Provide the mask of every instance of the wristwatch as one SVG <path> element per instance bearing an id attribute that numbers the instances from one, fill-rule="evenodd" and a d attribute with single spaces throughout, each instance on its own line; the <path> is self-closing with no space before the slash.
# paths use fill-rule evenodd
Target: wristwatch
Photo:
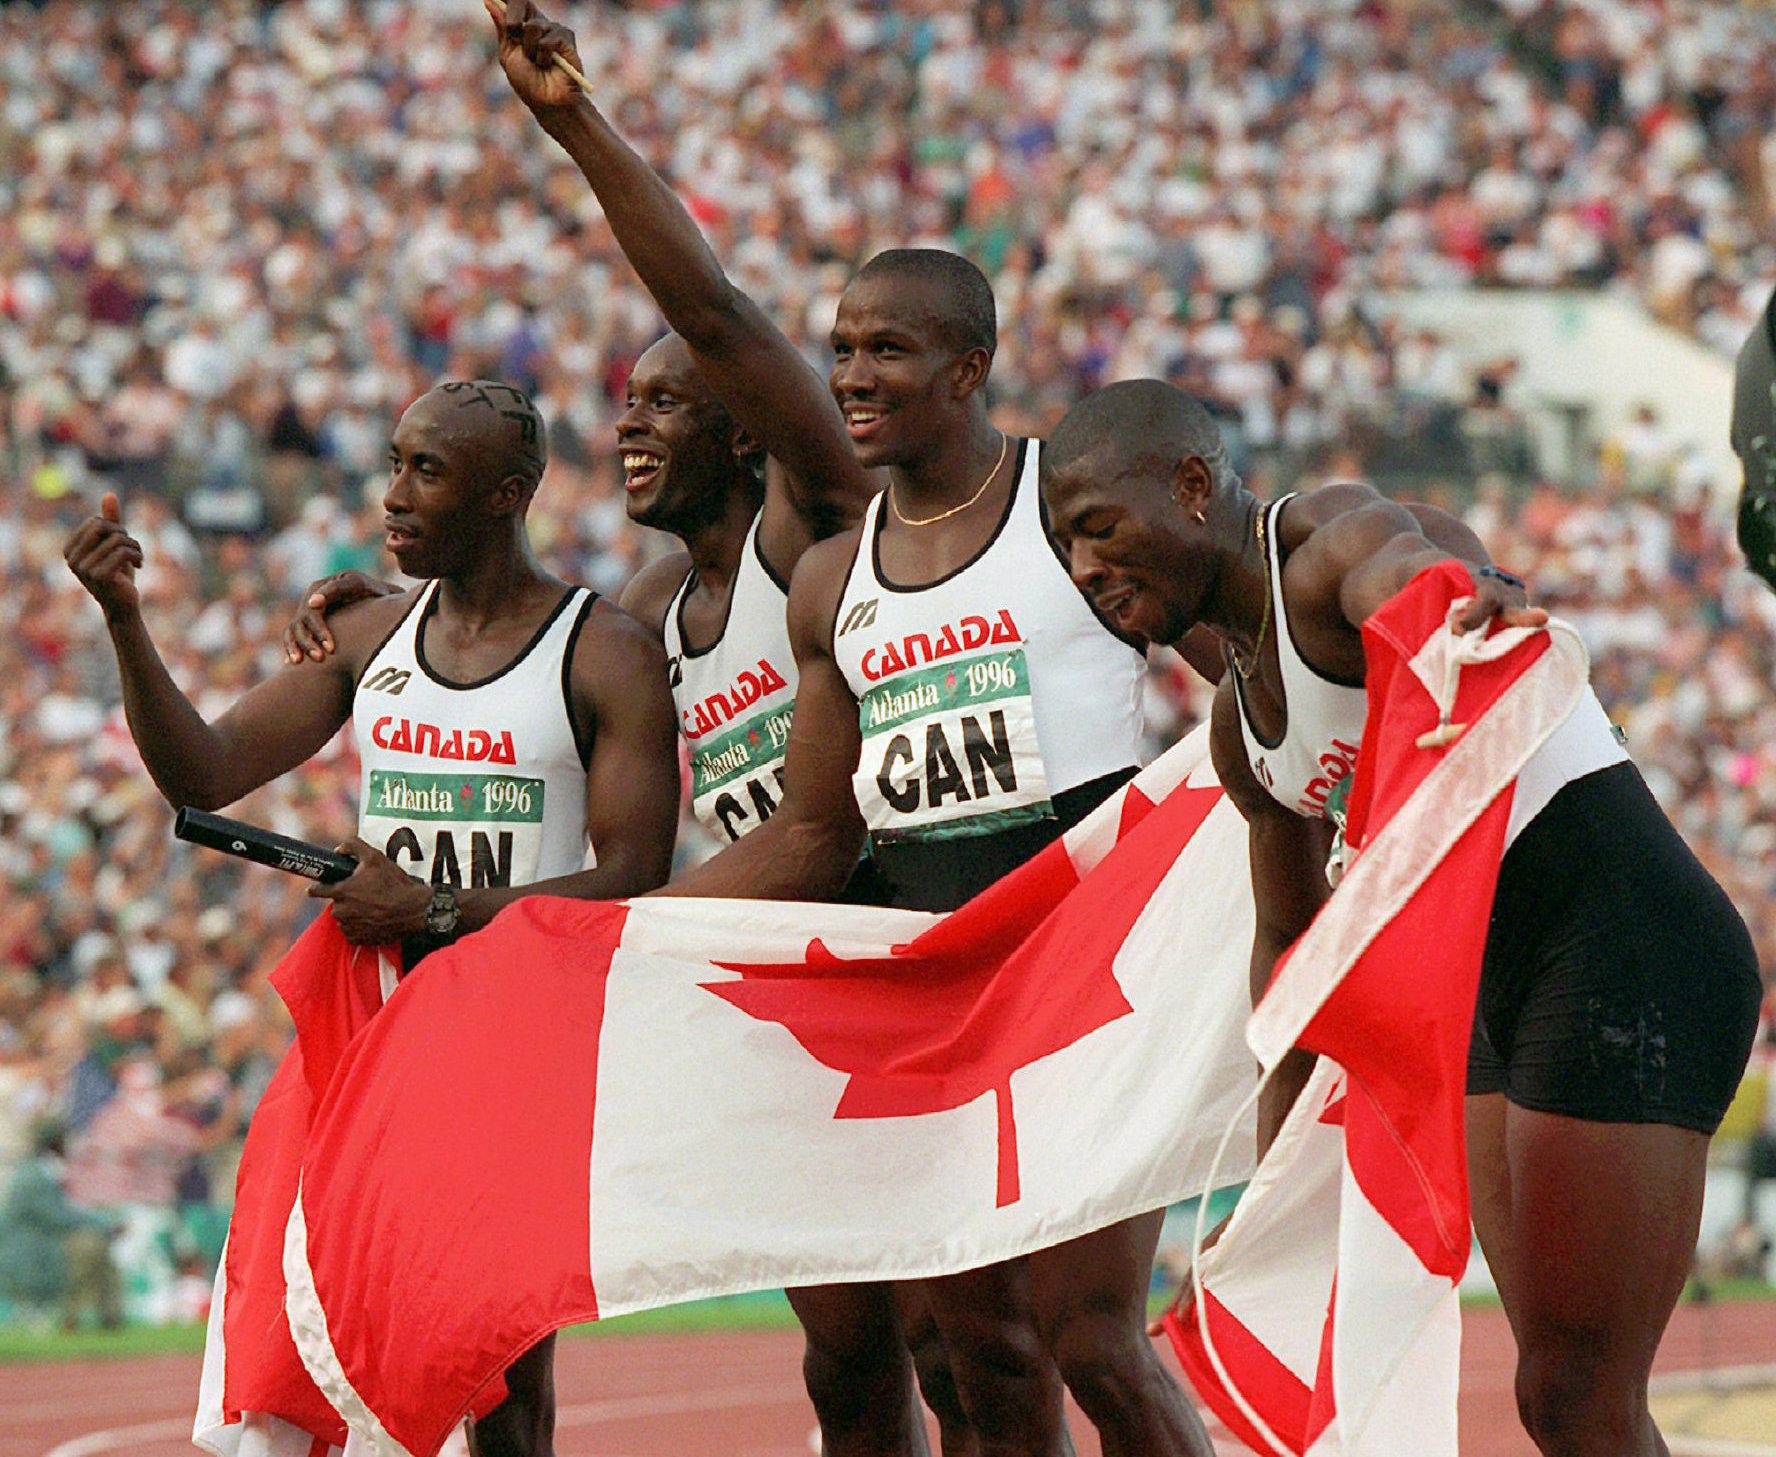
<path id="1" fill-rule="evenodd" d="M 456 900 L 453 887 L 439 884 L 433 891 L 425 913 L 424 923 L 426 932 L 436 936 L 448 936 L 456 933 L 461 917 L 461 912 Z"/>
<path id="2" fill-rule="evenodd" d="M 1471 575 L 1475 578 L 1489 578 L 1520 589 L 1527 590 L 1526 581 L 1515 574 L 1491 564 L 1484 564 L 1471 568 Z"/>

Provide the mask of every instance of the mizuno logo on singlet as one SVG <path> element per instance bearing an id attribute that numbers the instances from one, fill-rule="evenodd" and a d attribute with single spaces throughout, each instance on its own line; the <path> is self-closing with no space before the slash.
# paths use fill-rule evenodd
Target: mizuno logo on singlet
<path id="1" fill-rule="evenodd" d="M 764 658 L 760 658 L 756 670 L 743 670 L 728 689 L 711 694 L 681 713 L 681 726 L 687 740 L 700 738 L 734 719 L 738 715 L 764 698 L 787 687 L 787 680 Z"/>
<path id="2" fill-rule="evenodd" d="M 363 682 L 362 686 L 365 691 L 376 692 L 385 692 L 391 695 L 399 695 L 411 679 L 411 670 L 389 667 L 385 667 Z"/>
<path id="3" fill-rule="evenodd" d="M 438 725 L 385 716 L 373 723 L 371 741 L 379 748 L 393 752 L 403 752 L 436 759 L 515 764 L 515 748 L 511 731 L 501 731 L 497 738 L 487 730 L 442 729 Z"/>
<path id="4" fill-rule="evenodd" d="M 937 634 L 915 633 L 866 649 L 861 660 L 862 673 L 871 682 L 916 666 L 941 660 L 990 645 L 1018 644 L 1024 641 L 1008 610 L 1000 608 L 994 620 L 972 614 L 953 624 L 945 624 Z"/>
<path id="5" fill-rule="evenodd" d="M 847 615 L 834 637 L 843 636 L 853 631 L 869 627 L 875 620 L 879 599 L 869 599 L 855 605 Z"/>

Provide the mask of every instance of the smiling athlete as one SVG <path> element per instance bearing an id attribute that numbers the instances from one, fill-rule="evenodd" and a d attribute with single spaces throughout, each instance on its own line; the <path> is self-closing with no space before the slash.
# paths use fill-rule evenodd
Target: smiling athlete
<path id="1" fill-rule="evenodd" d="M 406 943 L 408 967 L 427 949 L 485 924 L 513 899 L 531 892 L 609 900 L 656 887 L 669 872 L 679 802 L 672 717 L 660 644 L 617 607 L 543 572 L 531 552 L 524 521 L 547 458 L 542 422 L 523 394 L 500 383 L 446 383 L 417 400 L 394 429 L 386 494 L 387 550 L 423 586 L 342 609 L 333 628 L 338 651 L 288 664 L 207 724 L 173 681 L 147 633 L 134 580 L 143 549 L 124 529 L 115 495 L 72 534 L 65 552 L 70 568 L 103 608 L 121 672 L 126 718 L 151 776 L 171 804 L 212 809 L 229 804 L 315 755 L 350 718 L 362 766 L 358 835 L 340 847 L 359 861 L 350 878 L 310 892 L 330 900 L 344 935 L 360 944 Z M 549 1457 L 554 1420 L 551 1336 L 507 1372 L 508 1400 L 469 1427 L 475 1457 Z"/>
<path id="2" fill-rule="evenodd" d="M 668 893 L 805 898 L 832 894 L 867 834 L 868 853 L 900 907 L 951 910 L 1019 866 L 1081 819 L 1135 771 L 1140 748 L 1142 655 L 1071 589 L 1036 490 L 1040 441 L 1010 438 L 991 424 L 984 390 L 998 339 L 991 286 L 967 259 L 934 249 L 899 249 L 874 257 L 843 292 L 834 326 L 831 388 L 860 461 L 890 476 L 858 528 L 809 548 L 792 580 L 788 625 L 800 676 L 781 805 L 767 825 L 671 886 Z M 1145 1338 L 1145 1299 L 1163 1210 L 1018 1260 L 903 1288 L 902 1309 L 926 1396 L 940 1417 L 946 1453 L 1047 1454 L 1065 1451 L 1061 1383 L 1072 1391 L 1111 1457 L 1210 1453 L 1207 1433 Z"/>
<path id="3" fill-rule="evenodd" d="M 1653 1457 L 1666 1451 L 1646 1406 L 1649 1366 L 1694 1257 L 1709 1139 L 1734 1093 L 1749 1050 L 1760 996 L 1755 953 L 1743 921 L 1664 816 L 1589 694 L 1518 775 L 1485 952 L 1468 1071 L 1467 1136 L 1473 1219 L 1519 1347 L 1516 1399 L 1526 1429 L 1546 1457 Z M 1211 739 L 1218 775 L 1248 822 L 1257 929 L 1250 968 L 1255 998 L 1327 896 L 1329 780 L 1347 778 L 1366 724 L 1362 623 L 1423 569 L 1455 558 L 1469 570 L 1474 592 L 1455 625 L 1541 624 L 1520 580 L 1494 566 L 1473 532 L 1438 511 L 1395 504 L 1363 484 L 1339 483 L 1261 504 L 1230 470 L 1213 421 L 1196 401 L 1158 380 L 1110 385 L 1073 408 L 1052 438 L 1042 486 L 1080 591 L 1160 642 L 1206 623 L 1224 639 L 1231 669 L 1217 692 Z M 1260 1140 L 1272 1139 L 1311 1061 L 1295 1051 L 1260 1109 Z"/>
<path id="4" fill-rule="evenodd" d="M 678 537 L 685 546 L 637 574 L 621 603 L 664 644 L 676 717 L 689 752 L 693 812 L 718 844 L 735 841 L 770 818 L 779 797 L 797 676 L 786 628 L 787 579 L 810 543 L 856 522 L 875 483 L 858 463 L 825 384 L 750 299 L 732 287 L 678 198 L 550 61 L 554 54 L 572 55 L 572 35 L 523 3 L 495 17 L 501 63 L 514 91 L 575 162 L 599 198 L 614 235 L 675 331 L 645 350 L 632 371 L 617 432 L 629 518 Z M 830 1457 L 912 1457 L 926 1446 L 899 1321 L 886 1286 L 865 1284 L 790 1291 L 790 1300 L 806 1330 L 805 1377 Z M 292 652 L 319 651 L 326 627 L 313 612 L 292 626 Z M 362 579 L 320 583 L 320 610 L 354 599 Z M 870 874 L 852 854 L 850 896 L 870 898 Z"/>

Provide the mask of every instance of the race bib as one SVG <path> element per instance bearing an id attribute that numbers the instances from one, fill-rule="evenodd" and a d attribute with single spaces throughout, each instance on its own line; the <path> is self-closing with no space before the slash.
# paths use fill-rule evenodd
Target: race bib
<path id="1" fill-rule="evenodd" d="M 690 757 L 693 812 L 704 827 L 732 843 L 773 814 L 782 796 L 785 754 L 793 708 L 793 699 L 738 724 L 716 739 L 695 741 Z"/>
<path id="2" fill-rule="evenodd" d="M 875 841 L 934 840 L 986 834 L 1054 816 L 1037 736 L 1025 652 L 1019 646 L 903 672 L 869 690 L 859 703 L 863 748 L 854 782 L 858 803 Z"/>
<path id="3" fill-rule="evenodd" d="M 380 848 L 406 872 L 431 883 L 476 888 L 526 883 L 537 878 L 543 849 L 542 828 L 545 783 L 540 779 L 506 774 L 409 772 L 377 769 L 370 773 L 367 800 L 361 814 L 361 837 Z"/>

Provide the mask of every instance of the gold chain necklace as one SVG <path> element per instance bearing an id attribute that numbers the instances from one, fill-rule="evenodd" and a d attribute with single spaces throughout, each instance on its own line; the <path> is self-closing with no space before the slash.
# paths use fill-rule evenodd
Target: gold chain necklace
<path id="1" fill-rule="evenodd" d="M 889 495 L 891 508 L 895 516 L 902 524 L 917 527 L 936 523 L 961 512 L 977 502 L 995 477 L 1005 460 L 1008 448 L 1008 436 L 1001 430 L 1001 448 L 995 464 L 977 489 L 968 499 L 953 507 L 934 515 L 924 518 L 913 518 L 906 516 L 898 505 L 894 483 L 890 484 Z"/>
<path id="2" fill-rule="evenodd" d="M 1229 651 L 1234 666 L 1242 681 L 1249 680 L 1257 667 L 1272 613 L 1272 589 L 1271 566 L 1265 531 L 1266 508 L 1260 505 L 1255 524 L 1256 537 L 1263 562 L 1264 578 L 1264 595 L 1261 622 L 1250 656 L 1243 661 L 1237 648 L 1229 642 Z"/>

